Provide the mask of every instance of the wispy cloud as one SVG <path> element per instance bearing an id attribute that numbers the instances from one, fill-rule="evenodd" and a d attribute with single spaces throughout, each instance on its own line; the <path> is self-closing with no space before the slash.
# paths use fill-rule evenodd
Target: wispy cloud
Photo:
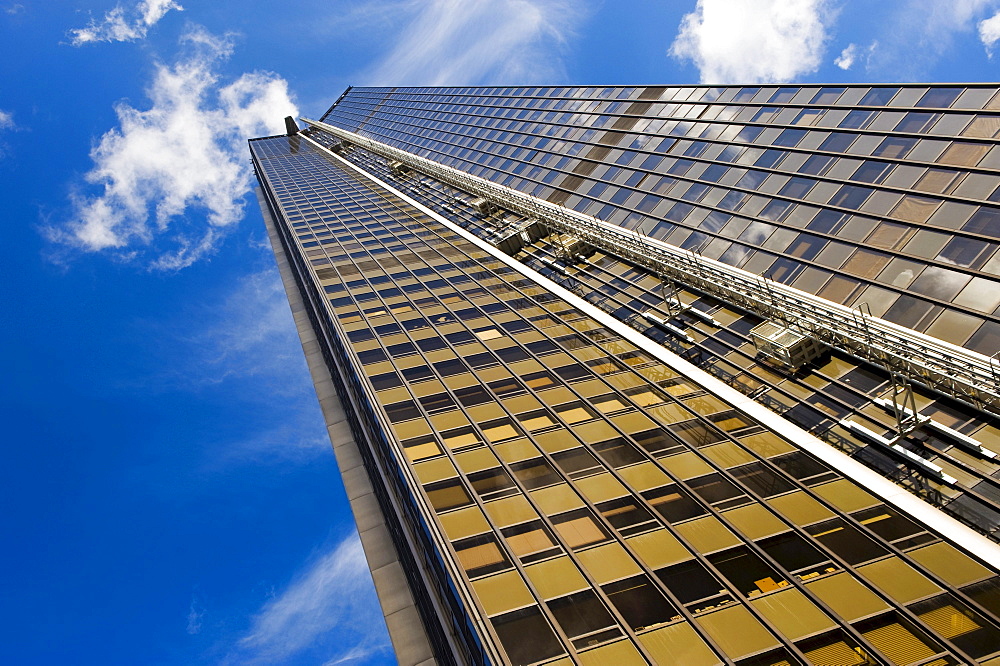
<path id="1" fill-rule="evenodd" d="M 196 635 L 201 631 L 202 625 L 202 620 L 206 611 L 198 602 L 196 598 L 192 598 L 187 617 L 186 631 L 190 635 Z"/>
<path id="2" fill-rule="evenodd" d="M 150 28 L 165 16 L 171 10 L 183 11 L 183 7 L 172 0 L 141 0 L 135 6 L 127 9 L 121 5 L 117 5 L 100 20 L 91 19 L 86 27 L 70 30 L 70 42 L 74 47 L 101 42 L 117 42 L 134 41 L 146 37 Z"/>
<path id="3" fill-rule="evenodd" d="M 204 470 L 213 472 L 248 465 L 299 465 L 332 458 L 331 447 L 283 287 L 276 269 L 270 266 L 226 281 L 224 288 L 187 304 L 183 310 L 164 320 L 139 325 L 138 338 L 159 341 L 149 353 L 156 359 L 151 376 L 143 376 L 137 390 L 215 395 L 221 391 L 252 404 L 253 427 L 242 428 L 236 438 L 228 434 L 205 449 Z M 266 254 L 271 250 L 261 248 L 261 260 Z"/>
<path id="4" fill-rule="evenodd" d="M 287 587 L 262 606 L 253 618 L 250 629 L 238 642 L 225 662 L 233 664 L 283 664 L 292 657 L 309 653 L 311 663 L 335 664 L 360 663 L 367 657 L 390 650 L 385 638 L 384 622 L 375 595 L 359 537 L 352 533 L 308 564 Z"/>
<path id="5" fill-rule="evenodd" d="M 389 41 L 395 45 L 364 76 L 369 85 L 460 85 L 506 83 L 552 82 L 565 77 L 561 53 L 578 23 L 587 13 L 587 3 L 560 0 L 411 0 L 393 4 L 393 10 L 408 17 L 398 35 Z M 383 20 L 387 18 L 378 3 L 370 4 L 352 14 L 351 22 Z"/>
<path id="6" fill-rule="evenodd" d="M 13 119 L 13 113 L 0 109 L 0 129 L 14 129 L 16 125 Z"/>
<path id="7" fill-rule="evenodd" d="M 192 364 L 184 370 L 192 383 L 204 385 L 218 384 L 232 378 L 261 377 L 274 380 L 278 394 L 288 391 L 298 394 L 303 386 L 308 386 L 308 377 L 297 334 L 282 284 L 276 269 L 271 268 L 244 275 L 228 289 L 220 301 L 214 301 L 189 314 L 202 325 L 197 333 L 183 340 L 192 356 Z M 295 377 L 302 378 L 295 386 L 282 387 L 285 381 Z"/>
<path id="8" fill-rule="evenodd" d="M 25 9 L 24 5 L 19 3 L 14 3 L 9 5 L 5 5 L 3 8 L 3 12 L 10 15 L 15 15 L 19 14 L 24 13 Z"/>
<path id="9" fill-rule="evenodd" d="M 978 22 L 1000 6 L 999 0 L 951 0 L 944 2 L 937 0 L 910 0 L 898 4 L 880 23 L 886 29 L 878 36 L 879 48 L 868 57 L 867 70 L 878 76 L 891 76 L 892 80 L 901 81 L 926 79 L 928 73 L 938 61 L 953 51 L 956 38 L 974 38 Z M 978 35 L 983 40 L 983 32 Z"/>
<path id="10" fill-rule="evenodd" d="M 156 64 L 154 79 L 146 92 L 152 105 L 141 111 L 122 101 L 115 106 L 120 126 L 105 133 L 90 152 L 95 167 L 85 175 L 87 183 L 104 189 L 99 196 L 77 193 L 72 197 L 73 217 L 62 226 L 50 225 L 44 230 L 59 246 L 87 252 L 112 251 L 118 259 L 141 264 L 153 270 L 177 270 L 213 253 L 225 232 L 242 219 L 245 194 L 249 191 L 251 176 L 245 145 L 247 137 L 282 131 L 284 116 L 298 114 L 284 79 L 272 73 L 253 71 L 223 86 L 216 69 L 233 51 L 233 41 L 227 36 L 216 36 L 197 26 L 189 28 L 181 38 L 182 54 L 174 64 Z"/>
<path id="11" fill-rule="evenodd" d="M 751 83 L 763 81 L 778 82 L 792 80 L 817 71 L 821 63 L 829 25 L 835 15 L 828 0 L 698 0 L 695 10 L 683 17 L 676 39 L 670 47 L 670 54 L 682 60 L 690 60 L 698 68 L 702 83 Z"/>

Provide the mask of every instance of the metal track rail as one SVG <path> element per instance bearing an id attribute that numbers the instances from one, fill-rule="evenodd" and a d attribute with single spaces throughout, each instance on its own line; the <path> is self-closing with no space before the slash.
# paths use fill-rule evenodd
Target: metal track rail
<path id="1" fill-rule="evenodd" d="M 826 344 L 871 361 L 942 392 L 972 403 L 979 408 L 1000 414 L 1000 369 L 989 357 L 971 351 L 751 273 L 601 221 L 597 219 L 346 130 L 305 118 L 304 123 L 373 153 L 401 163 L 514 213 L 538 219 L 552 228 L 567 232 L 594 246 L 620 256 L 663 276 L 674 278 L 810 336 Z"/>

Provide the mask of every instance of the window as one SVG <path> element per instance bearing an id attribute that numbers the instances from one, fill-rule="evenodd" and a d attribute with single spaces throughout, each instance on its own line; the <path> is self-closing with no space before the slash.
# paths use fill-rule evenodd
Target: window
<path id="1" fill-rule="evenodd" d="M 626 497 L 603 503 L 596 507 L 601 513 L 623 537 L 627 537 L 657 528 L 659 524 L 651 513 L 641 504 L 636 500 L 630 497 Z"/>
<path id="2" fill-rule="evenodd" d="M 623 618 L 634 631 L 639 631 L 670 621 L 679 617 L 672 604 L 654 587 L 646 576 L 638 576 L 603 586 L 603 590 Z"/>
<path id="3" fill-rule="evenodd" d="M 512 552 L 526 565 L 552 556 L 562 552 L 549 532 L 541 521 L 533 521 L 501 530 L 503 535 Z"/>
<path id="4" fill-rule="evenodd" d="M 708 511 L 697 502 L 684 490 L 674 484 L 670 484 L 661 488 L 645 492 L 643 496 L 664 519 L 671 523 L 681 522 L 704 514 Z"/>
<path id="5" fill-rule="evenodd" d="M 592 590 L 588 590 L 547 602 L 548 606 L 568 637 L 576 648 L 583 648 L 619 637 L 622 633 L 611 614 Z"/>
<path id="6" fill-rule="evenodd" d="M 475 577 L 501 571 L 511 566 L 506 556 L 502 551 L 496 538 L 493 534 L 484 534 L 454 543 L 454 547 L 459 561 L 470 577 Z"/>

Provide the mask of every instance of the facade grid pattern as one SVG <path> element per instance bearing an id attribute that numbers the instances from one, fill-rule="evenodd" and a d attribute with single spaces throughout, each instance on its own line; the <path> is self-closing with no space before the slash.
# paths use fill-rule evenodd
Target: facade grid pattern
<path id="1" fill-rule="evenodd" d="M 682 376 L 576 307 L 309 140 L 293 136 L 253 140 L 250 149 L 268 204 L 295 257 L 300 280 L 326 301 L 313 314 L 334 337 L 345 358 L 333 370 L 362 398 L 349 404 L 355 422 L 376 432 L 362 438 L 393 477 L 382 481 L 427 541 L 427 566 L 452 577 L 425 591 L 449 617 L 430 617 L 425 605 L 424 624 L 441 626 L 462 649 L 456 653 L 431 631 L 441 661 L 548 663 L 926 664 L 1000 663 L 1000 575 L 928 527 L 882 502 L 863 487 L 691 379 Z M 465 158 L 445 147 L 454 119 L 440 113 L 472 96 L 514 100 L 510 110 L 481 116 L 529 122 L 534 112 L 570 113 L 524 91 L 533 106 L 519 109 L 511 91 L 424 92 L 414 88 L 405 93 L 438 114 L 425 128 L 443 135 L 406 145 L 458 165 Z M 549 186 L 575 176 L 570 163 L 526 177 L 548 154 L 534 146 L 538 155 L 477 153 L 469 171 L 498 176 L 526 165 L 522 185 L 535 194 L 586 210 L 601 202 Z M 345 94 L 325 122 L 380 132 L 401 127 L 390 89 Z M 990 314 L 941 298 L 935 306 L 990 323 Z M 761 92 L 741 102 L 727 90 L 714 102 L 748 106 Z M 797 93 L 765 102 L 783 108 L 802 103 Z M 614 287 L 639 299 L 649 294 L 623 282 Z M 990 259 L 967 272 L 989 276 Z M 612 114 L 605 98 L 590 110 Z M 981 241 L 987 235 L 968 230 L 964 237 Z M 586 139 L 579 151 L 603 147 Z M 920 109 L 924 94 L 906 104 Z M 634 89 L 633 106 L 647 89 Z M 383 139 L 407 143 L 403 135 Z"/>
<path id="2" fill-rule="evenodd" d="M 998 278 L 1000 274 L 999 148 L 994 139 L 1000 120 L 996 86 L 902 87 L 491 89 L 351 89 L 324 121 L 643 233 L 848 306 L 865 303 L 875 315 L 991 356 L 1000 346 Z"/>

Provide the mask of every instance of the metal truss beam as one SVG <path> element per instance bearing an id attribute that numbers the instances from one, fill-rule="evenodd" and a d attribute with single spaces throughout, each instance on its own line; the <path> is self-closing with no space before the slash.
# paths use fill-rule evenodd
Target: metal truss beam
<path id="1" fill-rule="evenodd" d="M 370 152 L 402 164 L 519 215 L 539 219 L 549 227 L 570 233 L 598 248 L 767 318 L 779 321 L 834 348 L 865 359 L 908 378 L 992 412 L 1000 414 L 1000 379 L 997 366 L 985 356 L 878 318 L 859 309 L 850 308 L 597 219 L 364 136 L 323 123 L 303 118 L 305 123 Z"/>

